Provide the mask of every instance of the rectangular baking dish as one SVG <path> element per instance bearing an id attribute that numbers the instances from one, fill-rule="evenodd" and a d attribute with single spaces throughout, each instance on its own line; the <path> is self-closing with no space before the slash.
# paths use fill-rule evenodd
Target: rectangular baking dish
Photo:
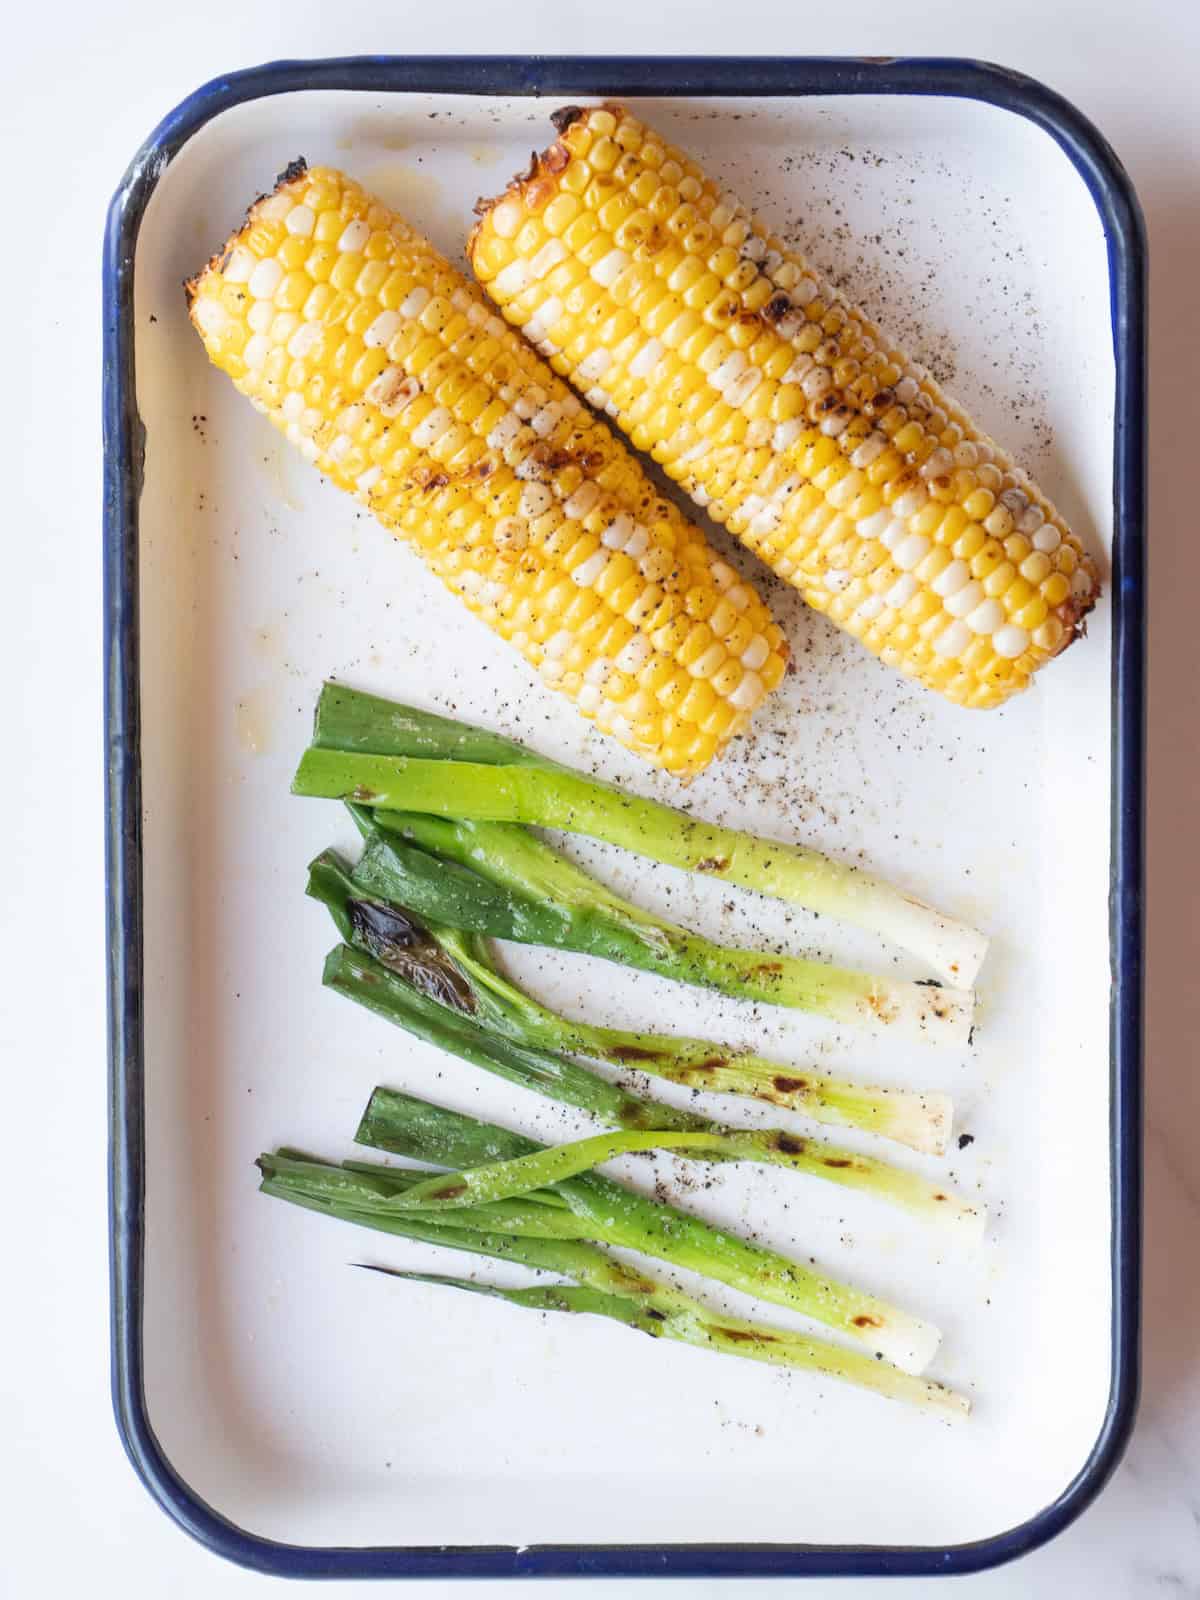
<path id="1" fill-rule="evenodd" d="M 235 1562 L 292 1576 L 789 1575 L 963 1572 L 1009 1559 L 1054 1535 L 1092 1499 L 1121 1454 L 1137 1400 L 1143 739 L 1144 251 L 1138 204 L 1114 154 L 1080 114 L 1043 86 L 999 68 L 955 60 L 462 58 L 280 62 L 211 82 L 170 114 L 138 153 L 112 203 L 105 246 L 105 580 L 114 1398 L 123 1443 L 149 1490 L 184 1528 Z M 380 1080 L 561 1138 L 562 1118 L 347 1006 L 318 986 L 330 929 L 302 897 L 303 865 L 324 843 L 350 841 L 335 809 L 286 795 L 319 681 L 328 674 L 515 733 L 545 750 L 668 798 L 672 785 L 592 734 L 384 533 L 295 459 L 213 369 L 187 325 L 179 282 L 220 245 L 251 198 L 294 156 L 345 166 L 457 257 L 476 192 L 494 192 L 543 142 L 554 103 L 607 96 L 644 100 L 648 118 L 721 170 L 1024 459 L 1107 565 L 1106 595 L 1087 639 L 1002 712 L 965 714 L 901 683 L 776 585 L 767 585 L 799 668 L 726 761 L 690 791 L 700 811 L 867 860 L 993 933 L 976 1047 L 964 1057 L 923 1056 L 581 962 L 510 951 L 512 968 L 554 1004 L 757 1042 L 793 1062 L 817 1050 L 867 1076 L 952 1089 L 969 1139 L 950 1164 L 959 1185 L 982 1190 L 994 1218 L 985 1247 L 965 1261 L 863 1199 L 782 1173 L 737 1169 L 688 1205 L 766 1236 L 934 1317 L 947 1333 L 938 1373 L 973 1393 L 972 1423 L 952 1430 L 860 1394 L 594 1327 L 346 1271 L 347 1260 L 422 1261 L 433 1254 L 330 1224 L 257 1197 L 253 1156 L 282 1142 L 345 1156 L 358 1109 Z M 725 939 L 776 939 L 866 967 L 894 952 L 772 906 L 596 850 L 589 857 L 610 883 Z"/>

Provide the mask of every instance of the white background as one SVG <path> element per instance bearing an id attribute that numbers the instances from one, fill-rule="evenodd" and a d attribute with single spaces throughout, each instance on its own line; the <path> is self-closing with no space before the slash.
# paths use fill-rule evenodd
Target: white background
<path id="1" fill-rule="evenodd" d="M 1200 990 L 1194 981 L 1200 860 L 1191 831 L 1198 785 L 1195 595 L 1200 591 L 1196 425 L 1200 418 L 1200 320 L 1194 291 L 1200 275 L 1200 9 L 1190 0 L 1060 4 L 1048 22 L 1049 0 L 917 0 L 905 7 L 869 0 L 822 15 L 817 8 L 747 1 L 710 10 L 625 0 L 575 13 L 567 4 L 403 6 L 305 0 L 202 12 L 121 0 L 96 9 L 69 1 L 58 8 L 26 6 L 9 24 L 0 111 L 5 136 L 0 205 L 4 382 L 0 389 L 9 484 L 0 637 L 8 731 L 0 762 L 0 808 L 7 867 L 0 903 L 0 1039 L 7 1112 L 5 1314 L 1 1316 L 0 1595 L 221 1597 L 264 1591 L 270 1581 L 226 1567 L 189 1542 L 154 1508 L 124 1462 L 109 1413 L 107 1366 L 100 667 L 99 254 L 104 205 L 131 153 L 164 111 L 207 77 L 273 57 L 394 51 L 913 53 L 978 55 L 1029 71 L 1062 91 L 1098 122 L 1130 169 L 1149 219 L 1152 259 L 1150 890 L 1145 1387 L 1139 1431 L 1113 1484 L 1075 1528 L 1019 1566 L 957 1584 L 974 1595 L 1200 1595 L 1200 1273 L 1200 1171 L 1193 1132 L 1200 1115 Z M 853 1597 L 866 1585 L 814 1583 L 805 1593 Z M 482 1585 L 427 1585 L 424 1592 L 471 1597 Z M 735 1585 L 686 1583 L 688 1596 L 733 1592 Z M 634 1584 L 590 1584 L 585 1592 L 604 1600 Z M 892 1593 L 928 1593 L 928 1583 L 898 1583 Z M 538 1585 L 547 1598 L 571 1586 Z"/>

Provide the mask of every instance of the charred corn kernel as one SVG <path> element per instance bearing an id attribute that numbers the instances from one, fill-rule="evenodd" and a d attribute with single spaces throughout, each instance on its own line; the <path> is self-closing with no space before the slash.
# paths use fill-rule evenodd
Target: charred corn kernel
<path id="1" fill-rule="evenodd" d="M 401 220 L 340 173 L 296 164 L 282 175 L 274 192 L 252 208 L 245 226 L 188 286 L 191 317 L 211 357 L 325 475 L 373 510 L 386 526 L 415 546 L 438 576 L 583 712 L 647 759 L 685 777 L 700 771 L 747 722 L 757 702 L 783 677 L 787 648 L 760 597 L 713 554 L 698 530 L 656 494 L 636 462 L 460 274 Z M 632 318 L 617 324 L 595 273 L 614 247 L 570 191 L 545 188 L 537 213 L 517 201 L 494 215 L 497 272 L 515 264 L 513 286 L 533 272 L 523 254 L 506 262 L 504 245 L 538 250 L 539 284 L 572 259 L 563 245 L 547 253 L 546 217 L 568 235 L 587 222 L 569 248 L 597 263 L 588 282 L 607 338 L 638 333 Z M 708 619 L 723 605 L 744 654 L 715 682 L 698 683 L 690 670 L 715 641 Z M 599 216 L 624 216 L 623 191 L 611 187 Z M 605 172 L 618 170 L 619 144 L 597 140 Z"/>
<path id="2" fill-rule="evenodd" d="M 882 658 L 962 705 L 995 706 L 1027 684 L 1037 667 L 1072 641 L 1100 592 L 1096 568 L 1050 502 L 929 378 L 681 152 L 666 146 L 621 106 L 556 112 L 557 142 L 484 213 L 468 245 L 473 268 L 508 321 L 543 340 L 549 305 L 555 316 L 556 363 L 717 520 Z M 561 268 L 585 269 L 590 299 L 576 306 L 534 268 L 553 239 L 569 253 Z M 719 609 L 704 613 L 686 598 L 685 611 L 724 639 Z M 714 666 L 704 680 L 733 699 L 733 665 L 724 678 Z M 703 722 L 709 734 L 724 721 L 720 705 Z"/>

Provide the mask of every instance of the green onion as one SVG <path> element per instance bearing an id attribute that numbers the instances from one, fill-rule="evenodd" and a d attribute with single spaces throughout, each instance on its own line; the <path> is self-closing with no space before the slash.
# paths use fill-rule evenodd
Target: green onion
<path id="1" fill-rule="evenodd" d="M 402 919 L 393 905 L 371 899 L 332 852 L 324 852 L 310 867 L 308 893 L 326 904 L 347 943 L 331 952 L 325 963 L 324 985 L 354 1000 L 420 1038 L 520 1086 L 591 1113 L 621 1127 L 700 1128 L 706 1123 L 688 1113 L 646 1101 L 566 1057 L 493 1026 L 482 992 L 465 965 L 467 941 L 451 931 L 438 929 L 436 936 L 413 918 Z"/>
<path id="2" fill-rule="evenodd" d="M 711 1042 L 612 1030 L 568 1020 L 542 1006 L 506 980 L 491 965 L 482 939 L 446 928 L 424 927 L 406 907 L 368 896 L 334 852 L 326 851 L 309 866 L 308 894 L 326 905 L 346 943 L 378 960 L 369 964 L 344 949 L 330 953 L 324 983 L 422 1038 L 525 1087 L 591 1113 L 621 1128 L 713 1129 L 715 1122 L 645 1100 L 564 1057 L 569 1051 L 625 1067 L 630 1066 L 694 1088 L 750 1095 L 801 1110 L 817 1121 L 857 1128 L 942 1154 L 952 1120 L 948 1097 L 868 1088 L 820 1074 L 796 1075 L 756 1055 L 726 1051 Z"/>
<path id="3" fill-rule="evenodd" d="M 292 787 L 295 794 L 360 800 L 382 808 L 425 812 L 454 819 L 532 825 L 586 834 L 681 869 L 712 876 L 789 901 L 882 935 L 924 960 L 947 984 L 972 986 L 988 945 L 984 936 L 857 867 L 837 863 L 812 850 L 775 842 L 707 822 L 539 757 L 514 742 L 461 723 L 327 683 L 318 701 L 313 746 L 303 757 Z"/>
<path id="4" fill-rule="evenodd" d="M 327 904 L 340 931 L 352 942 L 335 948 L 326 960 L 324 983 L 424 1039 L 531 1091 L 590 1112 L 618 1125 L 626 1135 L 609 1149 L 599 1140 L 594 1158 L 585 1158 L 583 1144 L 554 1153 L 559 1162 L 573 1161 L 572 1174 L 632 1150 L 671 1149 L 684 1156 L 782 1166 L 873 1195 L 930 1222 L 954 1225 L 965 1238 L 977 1239 L 984 1224 L 984 1210 L 968 1206 L 945 1185 L 851 1150 L 781 1130 L 735 1130 L 703 1116 L 642 1099 L 542 1045 L 515 1041 L 493 1028 L 492 996 L 477 979 L 484 961 L 469 956 L 465 944 L 443 933 L 444 945 L 404 909 L 386 901 L 360 898 L 362 891 L 333 852 L 325 851 L 310 867 L 309 894 Z M 522 1170 L 508 1193 L 522 1193 L 556 1181 L 543 1175 L 524 1183 Z"/>
<path id="5" fill-rule="evenodd" d="M 717 1314 L 685 1293 L 611 1257 L 594 1246 L 572 1240 L 522 1237 L 509 1229 L 502 1204 L 475 1212 L 457 1212 L 453 1228 L 426 1218 L 377 1209 L 375 1199 L 399 1191 L 421 1175 L 358 1163 L 352 1176 L 366 1181 L 356 1204 L 350 1200 L 343 1169 L 281 1153 L 258 1158 L 264 1193 L 340 1220 L 472 1254 L 492 1257 L 577 1280 L 574 1284 L 505 1289 L 466 1280 L 372 1266 L 373 1270 L 401 1279 L 447 1286 L 493 1296 L 525 1309 L 599 1315 L 655 1337 L 665 1337 L 708 1350 L 832 1377 L 958 1421 L 970 1410 L 965 1398 L 935 1382 L 906 1374 L 888 1362 L 800 1334 Z M 464 1216 L 492 1217 L 493 1227 L 472 1230 L 461 1223 Z"/>
<path id="6" fill-rule="evenodd" d="M 798 958 L 727 948 L 650 915 L 617 897 L 533 835 L 511 824 L 459 823 L 421 814 L 372 813 L 358 804 L 350 808 L 367 841 L 354 878 L 369 891 L 410 908 L 423 921 L 468 932 L 586 953 L 742 998 L 800 1009 L 840 1022 L 867 1022 L 890 1028 L 915 1041 L 965 1044 L 969 1038 L 974 1000 L 973 992 L 873 976 Z"/>
<path id="7" fill-rule="evenodd" d="M 941 1337 L 935 1328 L 865 1292 L 827 1278 L 808 1267 L 669 1206 L 648 1199 L 599 1174 L 589 1172 L 556 1183 L 553 1190 L 589 1229 L 593 1241 L 636 1250 L 684 1269 L 697 1271 L 742 1291 L 796 1310 L 844 1333 L 909 1372 L 921 1373 L 931 1360 Z M 510 1162 L 546 1148 L 518 1134 L 395 1091 L 375 1089 L 356 1134 L 357 1142 L 434 1165 L 464 1171 L 493 1162 Z"/>
<path id="8" fill-rule="evenodd" d="M 723 1160 L 747 1160 L 787 1166 L 864 1190 L 908 1210 L 925 1220 L 952 1223 L 977 1240 L 983 1231 L 984 1211 L 970 1207 L 942 1185 L 854 1152 L 776 1130 L 745 1130 L 713 1127 L 705 1131 L 628 1130 L 597 1135 L 518 1158 L 433 1177 L 415 1186 L 394 1202 L 399 1210 L 441 1211 L 522 1196 L 576 1176 L 621 1155 L 660 1149 L 687 1155 L 705 1155 Z"/>

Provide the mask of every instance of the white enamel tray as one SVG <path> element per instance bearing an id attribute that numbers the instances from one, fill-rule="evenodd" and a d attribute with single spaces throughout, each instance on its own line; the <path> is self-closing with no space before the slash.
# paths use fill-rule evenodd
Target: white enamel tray
<path id="1" fill-rule="evenodd" d="M 138 1468 L 181 1521 L 239 1560 L 293 1572 L 742 1571 L 950 1570 L 997 1559 L 1045 1536 L 1100 1483 L 1122 1441 L 1133 1386 L 1132 1302 L 1114 1307 L 1114 1236 L 1136 1224 L 1132 1194 L 1114 1211 L 1113 1085 L 1126 1073 L 1117 1134 L 1130 1135 L 1137 1050 L 1110 1076 L 1110 888 L 1139 889 L 1116 880 L 1109 834 L 1137 826 L 1138 751 L 1113 790 L 1111 600 L 1116 382 L 1110 225 L 1077 163 L 1020 99 L 1042 93 L 987 68 L 909 63 L 927 81 L 897 94 L 894 66 L 794 63 L 802 93 L 762 95 L 726 99 L 736 64 L 559 72 L 554 98 L 389 89 L 386 63 L 366 63 L 361 81 L 297 67 L 211 104 L 135 175 L 145 217 L 109 282 L 125 368 L 146 433 L 144 487 L 109 479 L 125 510 L 123 558 L 109 551 L 113 737 L 118 1411 Z M 546 1316 L 348 1269 L 353 1260 L 461 1271 L 464 1259 L 345 1227 L 258 1196 L 254 1156 L 284 1143 L 341 1159 L 372 1086 L 383 1082 L 554 1140 L 589 1124 L 420 1043 L 320 988 L 332 923 L 302 892 L 308 859 L 355 836 L 338 806 L 288 797 L 319 686 L 327 676 L 491 727 L 646 794 L 678 802 L 681 790 L 596 733 L 363 512 L 314 473 L 206 361 L 179 288 L 293 157 L 343 166 L 459 259 L 475 196 L 496 191 L 549 137 L 547 112 L 591 83 L 672 90 L 641 103 L 646 118 L 728 180 L 900 339 L 1037 477 L 1104 564 L 1107 592 L 1083 640 L 1002 711 L 970 714 L 898 680 L 715 529 L 713 542 L 764 589 L 792 644 L 797 668 L 722 762 L 685 793 L 698 813 L 862 861 L 992 934 L 972 1049 L 921 1049 L 718 998 L 581 958 L 505 947 L 506 966 L 548 1003 L 598 1019 L 753 1043 L 786 1063 L 840 1065 L 860 1078 L 951 1091 L 963 1147 L 925 1164 L 989 1206 L 987 1240 L 973 1254 L 861 1195 L 760 1166 L 709 1172 L 633 1159 L 613 1171 L 910 1307 L 944 1329 L 934 1373 L 972 1395 L 970 1424 L 953 1428 L 841 1386 L 637 1338 L 609 1324 Z M 620 891 L 712 936 L 923 976 L 882 943 L 754 896 L 574 841 L 568 848 Z M 144 968 L 138 973 L 132 780 L 139 686 Z M 952 73 L 980 74 L 1006 105 L 965 98 Z M 129 635 L 133 571 L 140 571 L 140 663 Z M 712 1105 L 746 1123 L 779 1120 L 728 1100 Z M 517 1271 L 470 1260 L 466 1270 L 515 1283 Z M 124 436 L 110 395 L 110 471 Z"/>

